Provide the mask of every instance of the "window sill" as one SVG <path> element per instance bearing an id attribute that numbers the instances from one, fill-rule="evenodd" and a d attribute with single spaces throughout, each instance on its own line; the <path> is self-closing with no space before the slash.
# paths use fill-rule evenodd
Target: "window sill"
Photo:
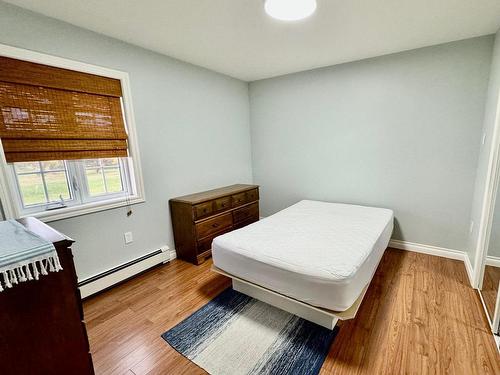
<path id="1" fill-rule="evenodd" d="M 55 210 L 39 212 L 31 214 L 21 215 L 21 218 L 28 217 L 35 217 L 44 222 L 49 222 L 88 214 L 127 206 L 145 202 L 144 197 L 134 196 L 136 197 L 129 197 L 128 200 L 122 197 L 105 201 L 88 203 L 72 207 L 68 207 Z"/>

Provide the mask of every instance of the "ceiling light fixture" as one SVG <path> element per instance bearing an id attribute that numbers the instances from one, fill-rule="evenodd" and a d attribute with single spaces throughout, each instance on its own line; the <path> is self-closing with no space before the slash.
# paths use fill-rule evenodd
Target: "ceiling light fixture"
<path id="1" fill-rule="evenodd" d="M 270 16 L 277 19 L 287 21 L 294 21 L 302 19 L 307 17 L 311 15 L 315 12 L 317 5 L 315 0 L 265 0 L 265 5 L 264 5 L 266 13 Z"/>

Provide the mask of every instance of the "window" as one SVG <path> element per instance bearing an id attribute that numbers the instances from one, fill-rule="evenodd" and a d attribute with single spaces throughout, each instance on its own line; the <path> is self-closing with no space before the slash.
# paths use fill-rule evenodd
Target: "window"
<path id="1" fill-rule="evenodd" d="M 124 192 L 123 169 L 121 166 L 120 159 L 116 158 L 109 158 L 107 159 L 92 159 L 84 161 L 85 174 L 88 192 L 90 196 L 95 197 L 104 196 L 102 195 L 118 194 Z"/>
<path id="2" fill-rule="evenodd" d="M 73 199 L 73 192 L 70 186 L 70 181 L 66 162 L 62 161 L 47 161 L 43 162 L 33 162 L 15 163 L 14 168 L 16 180 L 23 208 L 26 210 L 32 207 L 41 206 L 49 207 L 58 204 L 62 205 L 66 202 Z"/>
<path id="3" fill-rule="evenodd" d="M 127 158 L 106 158 L 100 159 L 30 162 L 13 163 L 11 168 L 15 182 L 21 213 L 25 215 L 44 211 L 48 211 L 75 206 L 87 203 L 106 201 L 110 199 L 123 197 L 127 198 L 132 192 L 132 186 Z"/>
<path id="4" fill-rule="evenodd" d="M 35 216 L 47 221 L 143 202 L 145 198 L 129 90 L 128 74 L 7 46 L 0 44 L 0 198 L 7 218 Z"/>

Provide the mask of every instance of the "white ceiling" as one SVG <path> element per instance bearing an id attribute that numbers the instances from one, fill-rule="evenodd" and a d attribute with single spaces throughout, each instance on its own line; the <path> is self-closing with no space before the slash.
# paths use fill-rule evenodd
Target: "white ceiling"
<path id="1" fill-rule="evenodd" d="M 318 0 L 317 12 L 308 19 L 289 23 L 272 19 L 264 13 L 262 0 L 27 0 L 7 0 L 7 2 L 158 52 L 244 80 L 249 81 L 421 47 L 493 33 L 500 29 L 500 0 Z"/>

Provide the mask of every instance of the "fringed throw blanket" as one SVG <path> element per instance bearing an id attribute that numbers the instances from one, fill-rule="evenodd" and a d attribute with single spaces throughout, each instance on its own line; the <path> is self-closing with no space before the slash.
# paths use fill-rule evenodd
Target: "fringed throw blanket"
<path id="1" fill-rule="evenodd" d="M 0 293 L 6 288 L 10 288 L 15 284 L 33 279 L 38 280 L 40 275 L 46 275 L 50 272 L 57 272 L 62 270 L 56 251 L 52 243 L 48 242 L 37 235 L 29 231 L 22 225 L 14 220 L 9 220 L 0 222 Z"/>

